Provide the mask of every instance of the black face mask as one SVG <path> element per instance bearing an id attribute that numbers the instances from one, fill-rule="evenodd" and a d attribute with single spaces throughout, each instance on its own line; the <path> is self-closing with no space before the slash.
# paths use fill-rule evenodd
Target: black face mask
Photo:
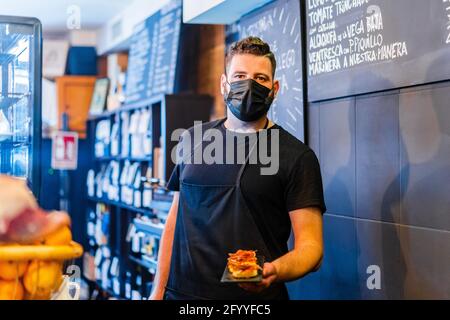
<path id="1" fill-rule="evenodd" d="M 267 113 L 274 99 L 274 97 L 270 95 L 273 89 L 270 89 L 260 84 L 256 81 L 252 79 L 247 79 L 230 83 L 230 91 L 224 95 L 225 102 L 230 111 L 241 121 L 250 122 L 258 120 Z"/>

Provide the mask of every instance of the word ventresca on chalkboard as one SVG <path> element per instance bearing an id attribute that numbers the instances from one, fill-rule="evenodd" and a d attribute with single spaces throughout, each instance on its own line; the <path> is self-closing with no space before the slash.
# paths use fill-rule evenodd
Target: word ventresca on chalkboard
<path id="1" fill-rule="evenodd" d="M 445 10 L 447 17 L 448 20 L 446 28 L 447 29 L 446 38 L 446 44 L 450 44 L 450 0 L 443 0 L 444 5 L 447 5 L 445 9 Z"/>
<path id="2" fill-rule="evenodd" d="M 309 75 L 313 76 L 345 69 L 366 63 L 374 63 L 389 60 L 394 60 L 408 55 L 407 43 L 403 41 L 385 43 L 383 34 L 384 26 L 381 8 L 376 5 L 371 5 L 371 0 L 308 0 L 308 5 L 309 43 Z M 340 15 L 346 23 L 338 26 L 334 19 Z"/>

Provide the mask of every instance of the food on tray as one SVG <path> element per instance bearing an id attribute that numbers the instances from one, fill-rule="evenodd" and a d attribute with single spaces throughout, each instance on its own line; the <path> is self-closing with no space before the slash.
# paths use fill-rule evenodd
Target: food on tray
<path id="1" fill-rule="evenodd" d="M 239 250 L 234 253 L 229 253 L 228 262 L 227 266 L 229 271 L 234 278 L 250 278 L 254 277 L 258 275 L 258 270 L 262 270 L 261 266 L 259 266 L 255 250 Z"/>

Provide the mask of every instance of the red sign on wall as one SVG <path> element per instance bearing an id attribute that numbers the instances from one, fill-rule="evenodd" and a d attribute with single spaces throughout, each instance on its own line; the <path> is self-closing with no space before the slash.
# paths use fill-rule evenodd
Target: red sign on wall
<path id="1" fill-rule="evenodd" d="M 54 169 L 73 170 L 77 169 L 78 147 L 78 133 L 72 132 L 59 131 L 54 133 L 52 139 L 52 156 L 51 167 Z"/>

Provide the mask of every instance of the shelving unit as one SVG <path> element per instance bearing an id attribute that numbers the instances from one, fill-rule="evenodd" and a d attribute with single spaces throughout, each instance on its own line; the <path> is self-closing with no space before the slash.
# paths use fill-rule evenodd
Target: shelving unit
<path id="1" fill-rule="evenodd" d="M 139 290 L 133 296 L 148 297 L 157 264 L 156 258 L 160 239 L 171 203 L 171 193 L 164 186 L 174 167 L 169 155 L 178 141 L 171 141 L 171 134 L 175 129 L 192 127 L 195 121 L 208 122 L 214 101 L 210 96 L 187 94 L 175 94 L 173 95 L 163 95 L 131 105 L 125 105 L 119 109 L 89 118 L 87 122 L 87 138 L 91 152 L 89 163 L 94 172 L 94 193 L 85 196 L 89 203 L 87 215 L 97 209 L 99 204 L 103 204 L 105 210 L 109 213 L 107 226 L 106 245 L 110 248 L 111 258 L 119 257 L 119 272 L 120 290 L 119 295 L 110 288 L 103 288 L 96 283 L 97 288 L 112 296 L 127 299 L 129 295 L 129 280 L 134 284 L 131 290 Z M 141 143 L 151 143 L 151 152 L 146 156 L 131 156 L 132 140 L 131 134 L 127 136 L 129 124 L 123 123 L 122 115 L 127 112 L 129 122 L 131 114 L 143 111 L 151 113 L 148 128 Z M 106 127 L 111 134 L 113 124 L 117 122 L 118 126 L 117 139 L 118 148 L 115 153 L 111 153 L 112 139 L 106 139 L 109 143 L 99 147 L 101 156 L 95 157 L 97 125 L 102 121 L 111 121 Z M 103 188 L 104 179 L 118 191 L 118 198 L 110 199 L 107 193 L 103 192 L 98 198 L 97 187 Z M 132 239 L 138 235 L 143 237 L 141 253 L 133 251 Z M 126 164 L 138 163 L 136 172 L 132 171 L 122 179 L 122 174 Z M 132 193 L 133 205 L 124 202 L 124 186 Z M 112 161 L 120 173 L 112 179 L 114 168 L 107 173 L 107 168 Z M 99 247 L 93 246 L 86 249 L 94 257 Z M 160 159 L 155 159 L 155 149 L 159 149 Z M 140 199 L 137 207 L 135 206 L 136 196 Z M 143 203 L 146 196 L 150 201 Z M 133 173 L 139 175 L 137 180 Z M 124 151 L 124 146 L 130 148 Z M 127 184 L 120 184 L 126 180 Z"/>

